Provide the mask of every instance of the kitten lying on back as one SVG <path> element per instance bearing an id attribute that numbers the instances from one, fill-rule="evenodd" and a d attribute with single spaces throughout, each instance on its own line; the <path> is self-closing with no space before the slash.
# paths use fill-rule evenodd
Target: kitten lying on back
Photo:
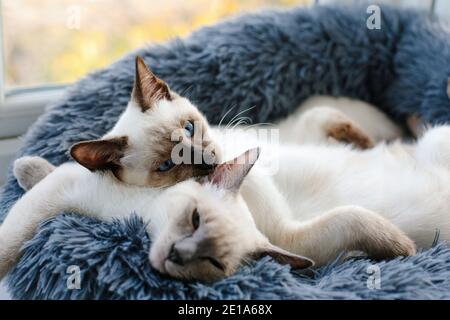
<path id="1" fill-rule="evenodd" d="M 242 181 L 255 162 L 258 154 L 248 152 L 237 159 L 237 164 L 231 162 L 217 166 L 211 175 L 201 180 L 189 180 L 167 189 L 153 189 L 134 187 L 110 179 L 106 176 L 95 175 L 75 164 L 64 164 L 55 170 L 41 158 L 24 158 L 16 161 L 15 173 L 20 179 L 25 171 L 42 176 L 47 172 L 52 173 L 27 193 L 11 210 L 0 230 L 0 275 L 8 270 L 17 258 L 23 241 L 31 236 L 39 222 L 64 210 L 71 210 L 103 219 L 121 217 L 135 211 L 149 221 L 149 232 L 154 241 L 150 256 L 151 264 L 162 272 L 178 277 L 193 279 L 211 280 L 230 274 L 236 270 L 242 259 L 267 253 L 281 263 L 287 263 L 296 268 L 310 267 L 313 263 L 309 259 L 286 251 L 270 242 L 265 234 L 257 228 L 244 200 L 238 192 Z M 367 211 L 350 208 L 348 212 L 344 209 L 329 220 L 325 219 L 319 225 L 330 230 L 342 216 L 341 228 L 322 234 L 326 237 L 328 252 L 319 254 L 314 248 L 321 239 L 304 245 L 302 249 L 310 253 L 313 259 L 317 257 L 320 264 L 335 258 L 338 253 L 344 250 L 362 250 L 375 257 L 387 258 L 414 253 L 414 245 L 399 229 L 380 216 Z M 272 210 L 276 221 L 269 221 L 272 227 L 276 228 L 282 220 L 277 221 L 280 212 L 288 213 L 289 209 L 268 176 L 255 174 L 259 181 L 254 192 L 264 198 L 256 200 L 268 210 Z M 347 229 L 355 234 L 342 241 L 338 240 Z M 42 199 L 42 194 L 49 195 L 48 199 Z M 355 219 L 347 219 L 355 212 Z M 236 130 L 236 134 L 242 134 L 241 130 Z M 321 133 L 317 139 L 324 138 Z M 29 183 L 21 181 L 22 186 Z M 257 189 L 263 187 L 265 192 Z M 307 228 L 301 231 L 307 233 Z M 42 172 L 38 172 L 41 165 Z"/>
<path id="2" fill-rule="evenodd" d="M 50 174 L 30 190 L 13 207 L 0 229 L 0 279 L 10 268 L 16 259 L 23 235 L 35 229 L 37 223 L 62 211 L 72 210 L 105 220 L 127 216 L 129 212 L 135 212 L 148 222 L 148 231 L 154 243 L 150 252 L 150 263 L 159 271 L 175 277 L 210 281 L 232 274 L 243 261 L 263 255 L 269 255 L 282 264 L 288 264 L 295 268 L 305 268 L 313 266 L 313 260 L 285 250 L 275 245 L 256 227 L 254 219 L 239 191 L 242 182 L 258 158 L 259 149 L 253 149 L 233 160 L 217 166 L 209 176 L 185 181 L 172 187 L 149 193 L 145 188 L 134 187 L 118 182 L 112 185 L 108 179 L 100 179 L 80 166 L 70 163 L 54 168 Z M 289 239 L 314 256 L 320 258 L 320 264 L 324 263 L 325 254 L 333 260 L 339 252 L 347 250 L 362 250 L 376 258 L 390 258 L 414 253 L 414 243 L 396 227 L 382 217 L 371 212 L 348 207 L 344 208 L 310 227 L 305 223 L 302 234 L 306 236 L 318 232 L 314 242 L 303 242 L 294 238 Z M 32 166 L 40 177 L 51 166 L 39 157 L 25 157 L 16 161 L 16 172 Z M 325 253 L 316 250 L 321 236 L 327 249 Z M 281 221 L 272 221 L 274 228 Z M 51 195 L 43 201 L 42 194 Z M 342 218 L 338 229 L 335 225 Z M 38 173 L 40 166 L 43 171 Z"/>
<path id="3" fill-rule="evenodd" d="M 450 185 L 450 145 L 447 140 L 450 133 L 450 125 L 430 129 L 415 145 L 398 142 L 387 145 L 381 144 L 370 150 L 361 151 L 342 146 L 307 145 L 281 147 L 279 154 L 268 153 L 284 162 L 273 176 L 264 172 L 265 167 L 258 164 L 252 168 L 260 151 L 248 151 L 234 161 L 220 165 L 207 177 L 186 181 L 164 191 L 159 201 L 149 201 L 143 204 L 154 203 L 153 212 L 158 212 L 150 229 L 153 240 L 150 255 L 151 264 L 161 272 L 180 278 L 212 280 L 233 273 L 241 263 L 251 256 L 267 253 L 281 262 L 299 268 L 311 266 L 313 262 L 303 256 L 312 258 L 319 266 L 333 259 L 343 250 L 361 250 L 376 258 L 413 255 L 416 249 L 413 240 L 422 248 L 429 248 L 434 242 L 437 229 L 442 240 L 450 241 Z M 22 228 L 24 224 L 10 221 L 8 227 Z M 54 180 L 49 176 L 35 186 Z M 1 242 L 9 244 L 12 233 Z M 68 181 L 68 176 L 58 180 Z"/>

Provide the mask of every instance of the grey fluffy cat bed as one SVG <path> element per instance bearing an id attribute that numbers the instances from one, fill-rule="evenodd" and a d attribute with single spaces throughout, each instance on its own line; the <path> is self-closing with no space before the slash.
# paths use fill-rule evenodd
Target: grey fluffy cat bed
<path id="1" fill-rule="evenodd" d="M 135 55 L 140 54 L 159 77 L 167 81 L 172 89 L 189 97 L 207 116 L 210 122 L 217 123 L 229 108 L 233 107 L 230 117 L 247 108 L 257 106 L 246 113 L 255 122 L 273 121 L 290 113 L 306 98 L 315 94 L 342 95 L 359 98 L 379 106 L 402 125 L 407 115 L 417 114 L 430 123 L 450 121 L 450 102 L 445 91 L 450 71 L 450 34 L 423 14 L 382 6 L 381 30 L 369 30 L 366 26 L 366 8 L 314 7 L 245 15 L 201 29 L 186 38 L 175 40 L 160 46 L 151 46 L 133 52 L 106 68 L 94 72 L 68 88 L 66 95 L 33 126 L 26 136 L 24 146 L 19 154 L 41 155 L 56 165 L 69 160 L 66 152 L 72 143 L 82 140 L 98 138 L 112 126 L 128 102 L 134 74 L 133 63 Z M 313 277 L 301 276 L 267 258 L 245 267 L 232 276 L 212 284 L 190 283 L 159 276 L 151 268 L 147 259 L 150 242 L 142 222 L 134 216 L 124 221 L 105 223 L 73 213 L 66 213 L 42 224 L 38 233 L 23 249 L 23 257 L 8 277 L 8 284 L 14 298 L 55 299 L 85 299 L 89 298 L 120 299 L 276 298 L 450 298 L 450 251 L 443 244 L 409 258 L 377 263 L 381 269 L 382 281 L 380 290 L 370 290 L 365 283 L 370 275 L 366 268 L 374 262 L 366 260 L 348 261 L 342 264 L 332 264 L 318 270 Z M 2 217 L 22 193 L 10 171 L 0 204 Z M 80 266 L 82 273 L 81 290 L 67 290 L 67 268 L 70 264 Z"/>

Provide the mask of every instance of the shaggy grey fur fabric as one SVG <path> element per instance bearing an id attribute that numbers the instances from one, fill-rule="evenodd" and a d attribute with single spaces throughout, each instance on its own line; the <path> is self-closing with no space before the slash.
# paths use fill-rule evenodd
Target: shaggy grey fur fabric
<path id="1" fill-rule="evenodd" d="M 189 97 L 207 116 L 211 123 L 217 123 L 229 108 L 233 108 L 230 117 L 245 109 L 256 106 L 244 114 L 256 122 L 269 122 L 289 114 L 307 97 L 317 94 L 343 95 L 362 99 L 379 106 L 401 124 L 409 114 L 416 114 L 433 123 L 450 121 L 450 103 L 445 90 L 450 71 L 450 34 L 423 14 L 382 6 L 381 30 L 369 30 L 366 26 L 366 8 L 316 7 L 245 15 L 201 29 L 184 39 L 180 39 L 158 46 L 147 47 L 129 54 L 108 67 L 92 73 L 71 86 L 64 97 L 35 124 L 25 138 L 25 145 L 19 155 L 41 155 L 56 165 L 68 160 L 67 151 L 72 143 L 82 140 L 98 138 L 111 128 L 126 105 L 129 98 L 134 72 L 134 56 L 141 55 L 159 77 L 165 79 L 174 90 Z M 23 249 L 23 257 L 9 276 L 9 288 L 15 298 L 53 299 L 85 299 L 92 298 L 115 299 L 220 299 L 250 298 L 267 299 L 314 298 L 329 299 L 388 298 L 450 298 L 450 250 L 441 245 L 410 258 L 377 263 L 381 273 L 381 288 L 372 290 L 367 286 L 373 262 L 366 260 L 353 260 L 340 264 L 332 264 L 317 271 L 314 276 L 299 275 L 267 258 L 245 267 L 232 276 L 212 284 L 189 283 L 162 277 L 152 270 L 147 259 L 150 243 L 141 221 L 133 216 L 124 221 L 105 223 L 74 214 L 64 214 L 44 223 L 37 234 Z M 2 217 L 22 192 L 10 173 L 0 204 Z M 69 265 L 78 265 L 82 272 L 81 290 L 68 290 L 66 286 Z"/>

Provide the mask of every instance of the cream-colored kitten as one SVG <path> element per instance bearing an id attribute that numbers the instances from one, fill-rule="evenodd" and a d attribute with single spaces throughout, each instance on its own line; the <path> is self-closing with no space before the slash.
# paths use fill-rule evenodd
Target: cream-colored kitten
<path id="1" fill-rule="evenodd" d="M 383 258 L 399 255 L 411 255 L 415 253 L 415 243 L 422 248 L 428 248 L 434 243 L 437 231 L 444 242 L 450 240 L 450 145 L 448 141 L 450 126 L 442 126 L 429 129 L 415 145 L 397 142 L 390 144 L 381 144 L 370 150 L 360 151 L 344 146 L 327 146 L 313 145 L 280 147 L 276 154 L 266 149 L 269 154 L 280 161 L 279 170 L 274 174 L 266 172 L 265 166 L 256 164 L 244 181 L 238 196 L 232 192 L 236 185 L 233 178 L 237 169 L 230 165 L 228 172 L 231 178 L 215 178 L 216 172 L 209 177 L 209 181 L 224 180 L 232 183 L 219 183 L 217 188 L 210 189 L 207 198 L 203 196 L 204 185 L 192 185 L 189 190 L 197 195 L 187 196 L 188 191 L 178 190 L 173 199 L 181 203 L 180 208 L 172 208 L 178 212 L 178 219 L 171 219 L 152 246 L 150 257 L 153 266 L 162 272 L 179 277 L 189 277 L 198 264 L 195 258 L 204 246 L 200 239 L 196 239 L 196 231 L 191 229 L 189 234 L 179 232 L 179 225 L 187 225 L 189 213 L 197 209 L 199 225 L 204 224 L 204 232 L 211 235 L 220 234 L 222 223 L 213 224 L 208 222 L 228 216 L 233 218 L 226 222 L 230 227 L 223 237 L 229 240 L 234 237 L 240 240 L 227 248 L 231 251 L 238 246 L 254 248 L 241 254 L 241 259 L 234 257 L 234 265 L 225 257 L 217 262 L 234 271 L 237 262 L 254 252 L 258 246 L 238 236 L 247 222 L 246 234 L 255 234 L 255 229 L 262 233 L 271 243 L 290 252 L 312 258 L 319 266 L 336 257 L 343 250 L 364 250 L 374 257 Z M 207 207 L 199 206 L 209 198 Z M 235 227 L 239 234 L 232 232 Z M 235 218 L 238 210 L 240 218 Z M 256 160 L 254 155 L 250 162 Z"/>
<path id="2" fill-rule="evenodd" d="M 247 179 L 240 195 L 238 191 L 242 181 L 258 157 L 253 153 L 244 153 L 244 157 L 238 158 L 238 164 L 226 163 L 215 168 L 214 172 L 201 182 L 189 180 L 167 189 L 154 189 L 149 193 L 147 188 L 131 187 L 117 181 L 111 181 L 108 176 L 94 175 L 76 164 L 66 164 L 58 168 L 33 188 L 14 206 L 0 229 L 0 274 L 6 272 L 18 257 L 22 242 L 31 237 L 39 222 L 64 210 L 71 210 L 103 219 L 122 216 L 134 211 L 150 221 L 150 234 L 154 241 L 150 256 L 151 264 L 159 270 L 177 277 L 211 280 L 234 272 L 242 260 L 254 255 L 269 254 L 282 263 L 288 263 L 297 268 L 310 266 L 312 262 L 306 258 L 284 251 L 269 241 L 279 241 L 270 231 L 278 231 L 295 244 L 297 234 L 289 238 L 289 230 L 277 229 L 284 220 L 279 219 L 291 209 L 271 176 L 259 168 L 255 168 Z M 373 257 L 386 258 L 414 253 L 414 245 L 399 229 L 380 216 L 369 211 L 353 207 L 343 208 L 325 216 L 318 225 L 331 232 L 320 233 L 325 238 L 328 251 L 315 250 L 321 239 L 305 243 L 301 250 L 307 252 L 321 264 L 335 258 L 338 253 L 344 250 L 363 250 Z M 20 175 L 29 167 L 37 168 L 42 159 L 24 158 L 16 161 L 16 174 L 19 178 L 28 176 Z M 317 225 L 311 223 L 311 230 L 303 225 L 301 234 L 314 233 Z M 265 208 L 261 215 L 253 213 L 255 204 Z M 293 192 L 299 192 L 295 183 L 297 177 L 291 176 Z M 236 130 L 236 135 L 231 140 L 241 140 L 242 130 Z M 273 217 L 261 219 L 269 211 Z M 298 147 L 289 146 L 279 150 L 290 150 Z M 51 195 L 48 199 L 42 199 L 42 194 Z M 42 169 L 48 173 L 48 164 Z M 308 192 L 309 183 L 303 187 Z M 291 228 L 297 224 L 287 223 Z M 282 153 L 279 158 L 286 161 Z M 296 170 L 291 162 L 290 169 Z M 340 228 L 331 229 L 339 224 Z M 342 150 L 351 151 L 350 147 Z M 288 243 L 281 243 L 286 248 Z"/>
<path id="3" fill-rule="evenodd" d="M 202 249 L 202 254 L 198 257 L 199 269 L 189 271 L 190 278 L 209 280 L 228 274 L 238 265 L 238 261 L 243 255 L 251 250 L 260 253 L 274 254 L 274 258 L 285 257 L 297 261 L 297 265 L 306 267 L 312 264 L 310 260 L 287 252 L 270 244 L 265 237 L 255 229 L 253 233 L 246 232 L 247 227 L 252 225 L 251 216 L 243 217 L 239 214 L 241 202 L 225 198 L 227 192 L 219 192 L 215 185 L 222 180 L 218 179 L 210 184 L 206 179 L 202 186 L 194 180 L 188 180 L 169 188 L 149 188 L 133 186 L 112 180 L 106 175 L 95 175 L 80 165 L 73 163 L 66 163 L 56 168 L 40 157 L 24 157 L 16 160 L 14 170 L 18 177 L 21 185 L 30 185 L 32 181 L 37 182 L 12 208 L 0 228 L 0 280 L 20 257 L 20 249 L 24 242 L 33 236 L 39 223 L 64 211 L 73 211 L 108 221 L 112 219 L 125 217 L 134 212 L 142 217 L 148 224 L 149 233 L 153 239 L 163 237 L 165 242 L 179 237 L 187 232 L 199 230 L 192 239 L 203 238 L 205 245 Z M 197 214 L 202 213 L 202 224 L 206 223 L 203 213 L 218 202 L 223 203 L 226 207 L 216 212 L 222 213 L 208 221 L 213 226 L 223 226 L 214 234 L 202 233 L 208 229 L 198 226 Z M 177 232 L 165 233 L 166 226 L 176 221 L 180 222 L 175 226 L 180 228 Z M 240 183 L 246 173 L 241 171 L 235 182 Z M 226 163 L 215 167 L 216 172 L 222 171 Z M 242 220 L 242 224 L 232 225 L 232 221 Z M 231 251 L 232 243 L 242 243 Z M 228 214 L 228 209 L 236 213 L 234 218 Z M 177 219 L 181 213 L 185 214 L 182 222 Z M 39 177 L 46 176 L 43 180 L 39 181 Z"/>
<path id="4" fill-rule="evenodd" d="M 191 104 L 189 100 L 171 91 L 166 83 L 155 76 L 147 67 L 142 59 L 137 56 L 136 61 L 136 73 L 131 98 L 125 110 L 114 127 L 99 140 L 85 141 L 77 143 L 71 148 L 70 153 L 74 160 L 91 171 L 101 172 L 125 183 L 138 186 L 161 187 L 169 186 L 192 177 L 205 175 L 211 172 L 214 164 L 220 162 L 220 147 L 210 138 L 208 122 L 195 106 Z M 199 160 L 195 162 L 176 164 L 172 162 L 172 151 L 175 143 L 180 145 L 186 153 Z M 188 134 L 193 134 L 194 129 L 202 133 L 202 139 L 183 139 Z"/>
<path id="5" fill-rule="evenodd" d="M 33 235 L 38 223 L 65 210 L 71 210 L 104 220 L 128 216 L 129 212 L 135 212 L 147 222 L 149 233 L 154 243 L 150 252 L 150 262 L 158 271 L 180 278 L 204 280 L 212 280 L 232 274 L 243 261 L 263 255 L 269 255 L 281 263 L 290 265 L 295 268 L 305 268 L 313 265 L 313 261 L 300 255 L 289 252 L 270 242 L 265 234 L 258 229 L 244 197 L 239 192 L 240 186 L 259 155 L 259 149 L 254 149 L 231 161 L 217 166 L 212 174 L 199 180 L 187 180 L 172 187 L 149 192 L 147 188 L 134 187 L 118 182 L 111 184 L 110 179 L 94 179 L 95 175 L 78 165 L 68 163 L 52 170 L 50 174 L 31 189 L 14 205 L 0 229 L 0 278 L 10 269 L 19 256 L 19 250 L 25 239 Z M 323 263 L 324 255 L 331 259 L 344 250 L 361 250 L 376 258 L 390 258 L 414 253 L 414 244 L 400 230 L 382 217 L 367 210 L 349 207 L 337 209 L 335 213 L 326 215 L 320 223 L 304 224 L 301 235 L 307 238 L 318 232 L 314 241 L 304 242 L 304 238 L 291 238 L 292 242 L 302 246 L 301 251 L 306 251 Z M 26 157 L 15 161 L 16 172 L 28 167 L 34 167 L 36 173 L 40 166 L 44 172 L 48 171 L 49 163 L 44 164 L 42 158 Z M 269 206 L 284 205 L 275 196 Z M 316 252 L 317 245 L 322 241 L 326 252 Z M 45 200 L 41 194 L 49 195 Z M 280 206 L 277 210 L 287 209 Z M 277 222 L 271 226 L 277 227 Z M 285 233 L 286 238 L 291 233 Z"/>

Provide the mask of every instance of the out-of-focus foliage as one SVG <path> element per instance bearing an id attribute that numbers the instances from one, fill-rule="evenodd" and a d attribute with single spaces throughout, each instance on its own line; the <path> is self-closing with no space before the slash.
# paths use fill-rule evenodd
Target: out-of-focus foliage
<path id="1" fill-rule="evenodd" d="M 309 4 L 312 0 L 99 0 L 3 0 L 3 9 L 6 74 L 6 85 L 11 87 L 51 83 L 69 82 L 96 68 L 105 66 L 125 53 L 146 43 L 158 42 L 178 36 L 183 36 L 200 26 L 210 24 L 229 15 L 270 6 L 288 6 Z"/>

